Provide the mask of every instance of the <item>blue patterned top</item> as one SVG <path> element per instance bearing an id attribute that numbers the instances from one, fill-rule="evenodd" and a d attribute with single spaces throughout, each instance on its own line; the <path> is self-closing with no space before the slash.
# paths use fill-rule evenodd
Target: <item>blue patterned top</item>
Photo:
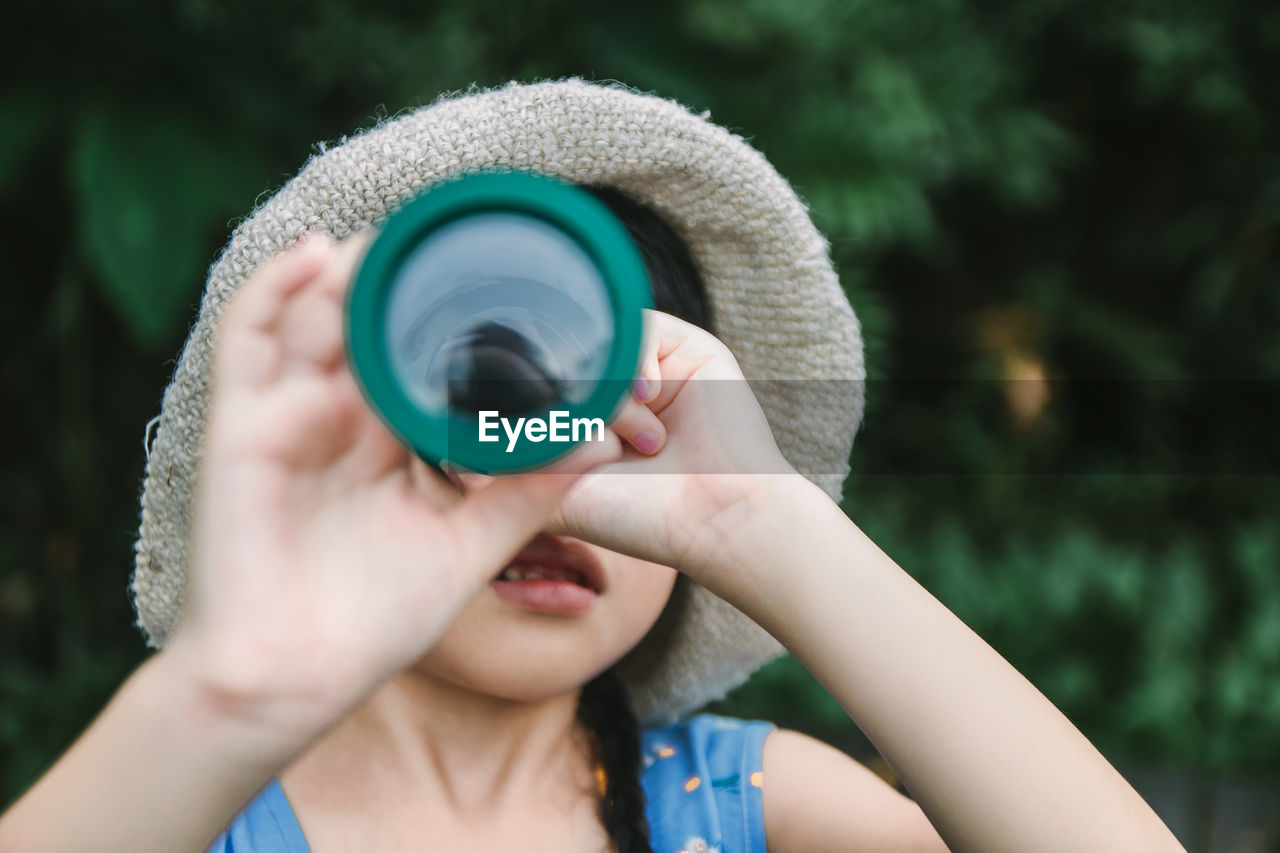
<path id="1" fill-rule="evenodd" d="M 773 724 L 701 714 L 670 726 L 643 731 L 643 784 L 646 794 L 652 846 L 656 853 L 766 853 L 763 814 L 762 746 Z M 208 853 L 310 853 L 301 827 L 277 779 L 273 779 L 213 843 Z"/>

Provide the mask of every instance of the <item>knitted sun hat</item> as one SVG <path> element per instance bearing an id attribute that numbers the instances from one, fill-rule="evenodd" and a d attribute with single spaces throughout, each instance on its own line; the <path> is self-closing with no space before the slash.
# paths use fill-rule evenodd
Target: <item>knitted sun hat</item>
<path id="1" fill-rule="evenodd" d="M 132 588 L 140 624 L 153 647 L 161 647 L 178 622 L 184 595 L 188 540 L 208 398 L 211 341 L 222 309 L 244 280 L 306 230 L 321 231 L 340 239 L 383 222 L 397 207 L 431 184 L 477 170 L 501 167 L 544 173 L 577 183 L 611 185 L 658 211 L 687 243 L 705 281 L 721 340 L 732 350 L 748 380 L 789 380 L 752 384 L 782 452 L 794 467 L 838 500 L 862 409 L 864 372 L 860 328 L 831 264 L 827 245 L 789 184 L 746 141 L 670 100 L 572 79 L 482 91 L 448 99 L 391 120 L 313 155 L 297 175 L 238 226 L 210 273 L 198 317 L 165 395 L 147 462 Z M 647 723 L 670 721 L 721 696 L 783 650 L 774 638 L 730 605 L 692 582 L 681 584 L 651 633 L 617 667 L 641 719 Z"/>

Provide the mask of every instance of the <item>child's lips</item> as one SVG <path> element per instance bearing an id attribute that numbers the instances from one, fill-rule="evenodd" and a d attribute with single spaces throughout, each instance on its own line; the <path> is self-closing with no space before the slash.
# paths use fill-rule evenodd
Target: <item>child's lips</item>
<path id="1" fill-rule="evenodd" d="M 490 582 L 499 598 L 531 611 L 561 615 L 573 615 L 585 612 L 605 590 L 605 576 L 601 565 L 586 544 L 570 538 L 541 534 Z"/>
<path id="2" fill-rule="evenodd" d="M 494 582 L 525 582 L 534 577 L 556 582 L 567 581 L 583 587 L 597 595 L 606 592 L 605 573 L 595 555 L 585 543 L 568 537 L 555 536 L 541 533 L 497 575 Z"/>
<path id="3" fill-rule="evenodd" d="M 490 583 L 499 598 L 528 610 L 557 615 L 576 615 L 587 611 L 599 596 L 595 591 L 571 581 L 540 578 L 534 578 L 516 580 L 495 579 Z"/>

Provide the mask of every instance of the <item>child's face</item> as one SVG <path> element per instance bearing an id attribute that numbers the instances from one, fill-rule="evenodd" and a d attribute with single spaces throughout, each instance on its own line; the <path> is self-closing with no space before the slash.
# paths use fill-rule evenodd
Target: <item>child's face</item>
<path id="1" fill-rule="evenodd" d="M 539 701 L 572 692 L 615 663 L 640 642 L 656 622 L 672 592 L 678 574 L 674 569 L 623 555 L 570 538 L 543 534 L 533 541 L 519 560 L 532 555 L 545 563 L 572 565 L 587 571 L 600 591 L 593 596 L 569 593 L 556 606 L 554 589 L 544 582 L 505 585 L 496 578 L 477 593 L 417 667 L 417 672 L 497 697 L 521 701 Z M 554 602 L 543 609 L 535 602 L 543 591 Z M 522 561 L 519 566 L 538 574 L 534 562 Z"/>

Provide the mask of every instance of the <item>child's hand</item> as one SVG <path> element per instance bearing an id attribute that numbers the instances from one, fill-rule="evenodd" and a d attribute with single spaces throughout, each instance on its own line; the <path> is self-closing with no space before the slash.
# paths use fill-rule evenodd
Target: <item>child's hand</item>
<path id="1" fill-rule="evenodd" d="M 749 520 L 764 489 L 785 487 L 802 479 L 780 454 L 766 419 L 730 350 L 710 333 L 670 315 L 647 310 L 645 351 L 634 394 L 611 427 L 628 445 L 623 460 L 586 477 L 569 493 L 553 522 L 555 530 L 626 554 L 679 569 L 706 583 L 722 541 Z"/>
<path id="2" fill-rule="evenodd" d="M 507 478 L 467 498 L 399 443 L 368 408 L 344 358 L 343 319 L 345 291 L 368 240 L 362 236 L 338 245 L 318 236 L 272 260 L 247 280 L 220 320 L 193 528 L 188 601 L 179 633 L 169 642 L 206 676 L 215 693 L 253 717 L 296 737 L 299 727 L 315 735 L 385 679 L 421 658 L 468 598 L 545 525 L 577 473 L 619 456 L 618 439 L 588 444 L 549 471 Z"/>

